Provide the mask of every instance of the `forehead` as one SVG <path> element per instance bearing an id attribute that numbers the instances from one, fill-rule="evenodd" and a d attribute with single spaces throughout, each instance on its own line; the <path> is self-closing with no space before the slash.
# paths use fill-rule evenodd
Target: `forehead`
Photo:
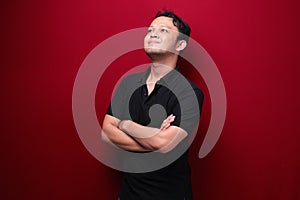
<path id="1" fill-rule="evenodd" d="M 169 17 L 161 16 L 156 18 L 155 18 L 150 25 L 151 26 L 166 26 L 171 29 L 173 30 L 177 30 L 178 32 L 178 29 L 175 25 L 174 27 L 173 20 L 173 19 Z"/>

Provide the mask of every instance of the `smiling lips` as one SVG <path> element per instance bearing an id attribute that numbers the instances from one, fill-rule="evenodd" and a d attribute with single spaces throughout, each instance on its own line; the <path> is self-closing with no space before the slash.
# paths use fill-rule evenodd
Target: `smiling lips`
<path id="1" fill-rule="evenodd" d="M 148 44 L 159 44 L 161 42 L 157 40 L 150 40 L 149 39 Z"/>

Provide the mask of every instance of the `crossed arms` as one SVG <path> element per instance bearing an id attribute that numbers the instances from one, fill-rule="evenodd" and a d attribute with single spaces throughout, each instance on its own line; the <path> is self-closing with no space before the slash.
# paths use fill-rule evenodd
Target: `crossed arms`
<path id="1" fill-rule="evenodd" d="M 172 126 L 171 124 L 174 120 L 175 116 L 171 115 L 166 118 L 162 123 L 160 129 L 151 127 L 143 126 L 130 120 L 120 120 L 110 115 L 106 114 L 103 123 L 102 135 L 102 139 L 106 142 L 112 143 L 114 145 L 125 150 L 130 151 L 142 152 L 157 151 L 162 153 L 166 153 L 170 151 L 174 148 L 187 136 L 187 132 L 181 128 L 176 126 Z"/>

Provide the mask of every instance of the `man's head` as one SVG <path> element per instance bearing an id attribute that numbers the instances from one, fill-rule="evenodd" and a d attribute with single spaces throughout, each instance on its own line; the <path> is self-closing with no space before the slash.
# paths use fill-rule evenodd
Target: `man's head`
<path id="1" fill-rule="evenodd" d="M 189 26 L 179 17 L 172 12 L 167 11 L 163 11 L 158 13 L 157 14 L 152 22 L 149 27 L 148 32 L 144 40 L 144 48 L 146 52 L 150 57 L 153 55 L 160 55 L 173 53 L 178 54 L 186 47 L 189 37 L 191 30 Z"/>
<path id="2" fill-rule="evenodd" d="M 157 13 L 155 17 L 156 18 L 163 16 L 167 17 L 172 18 L 173 25 L 176 27 L 179 32 L 178 40 L 186 40 L 184 41 L 188 42 L 191 31 L 191 30 L 190 26 L 179 17 L 177 15 L 170 11 L 161 11 Z"/>

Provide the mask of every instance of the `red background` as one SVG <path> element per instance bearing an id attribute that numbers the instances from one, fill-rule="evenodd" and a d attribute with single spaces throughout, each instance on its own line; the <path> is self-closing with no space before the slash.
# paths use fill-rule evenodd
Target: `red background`
<path id="1" fill-rule="evenodd" d="M 1 171 L 1 199 L 99 199 L 116 200 L 120 186 L 120 173 L 100 163 L 87 151 L 81 142 L 74 126 L 72 115 L 72 90 L 76 74 L 83 60 L 94 47 L 107 38 L 126 29 L 148 26 L 158 9 L 165 8 L 172 9 L 186 20 L 192 28 L 192 35 L 209 53 L 216 63 L 223 78 L 227 93 L 228 109 L 224 129 L 218 143 L 210 154 L 203 159 L 198 159 L 198 152 L 208 124 L 210 115 L 210 100 L 209 95 L 200 75 L 190 66 L 183 69 L 183 73 L 203 88 L 206 96 L 200 130 L 191 148 L 190 157 L 193 172 L 192 176 L 195 199 L 252 199 L 300 199 L 300 155 L 298 116 L 300 108 L 299 79 L 299 3 L 291 0 L 266 1 L 254 0 L 246 2 L 238 0 L 226 1 L 181 1 L 176 0 L 132 1 L 32 1 L 1 1 L 1 147 Z M 111 88 L 121 75 L 132 66 L 148 62 L 148 58 L 138 51 L 142 56 L 126 55 L 115 61 L 108 70 L 106 78 L 99 88 L 107 87 L 102 98 L 97 98 L 97 108 L 100 120 L 110 97 Z"/>

